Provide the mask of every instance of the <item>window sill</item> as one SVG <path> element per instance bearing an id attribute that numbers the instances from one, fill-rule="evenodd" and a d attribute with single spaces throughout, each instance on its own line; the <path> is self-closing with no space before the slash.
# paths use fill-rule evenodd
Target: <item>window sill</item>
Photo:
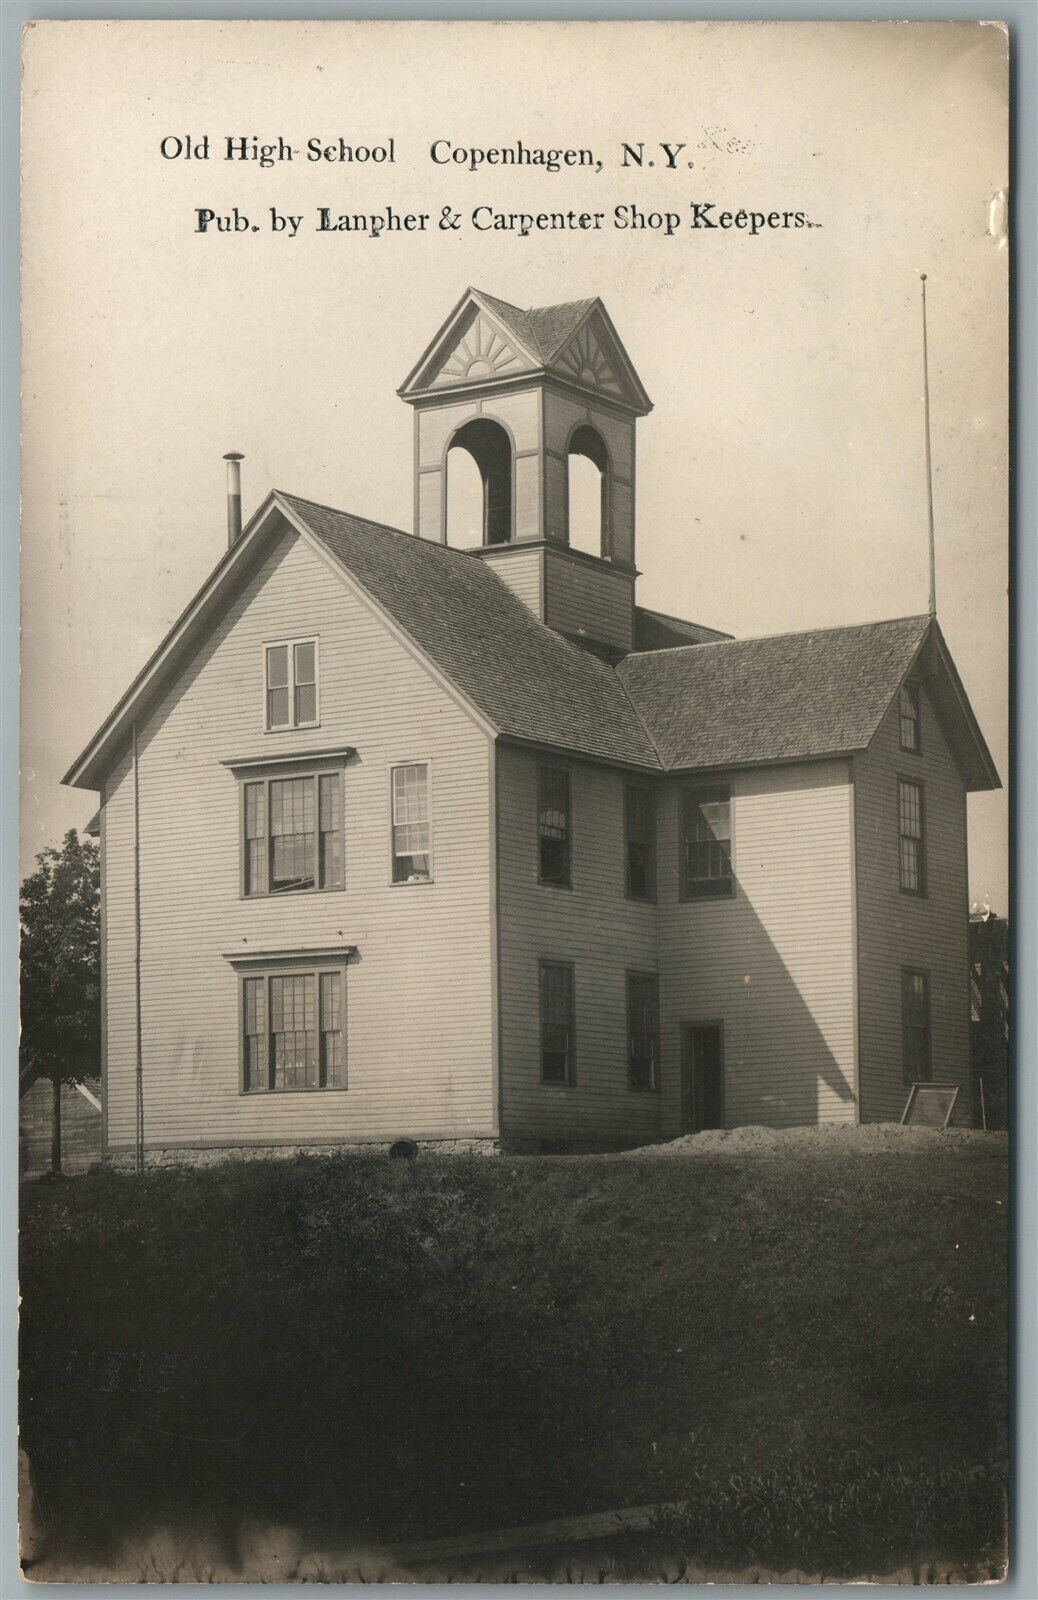
<path id="1" fill-rule="evenodd" d="M 320 721 L 315 721 L 264 727 L 265 735 L 274 735 L 295 732 L 310 732 L 320 728 Z"/>
<path id="2" fill-rule="evenodd" d="M 342 1086 L 288 1087 L 258 1090 L 249 1090 L 239 1087 L 238 1093 L 239 1099 L 258 1100 L 285 1095 L 314 1094 L 324 1096 L 348 1093 L 348 1085 Z M 300 1139 L 300 1143 L 308 1142 Z"/>
<path id="3" fill-rule="evenodd" d="M 432 878 L 426 879 L 404 880 L 389 880 L 387 886 L 393 889 L 417 889 L 434 887 L 436 880 Z"/>
<path id="4" fill-rule="evenodd" d="M 559 882 L 557 883 L 537 878 L 537 886 L 555 890 L 561 890 L 573 892 L 573 884 L 570 882 L 565 883 Z"/>
<path id="5" fill-rule="evenodd" d="M 899 885 L 899 893 L 903 896 L 909 899 L 926 901 L 929 898 L 927 889 L 912 889 Z"/>
<path id="6" fill-rule="evenodd" d="M 345 885 L 330 887 L 258 892 L 250 894 L 239 892 L 239 901 L 243 903 L 266 903 L 272 901 L 282 902 L 319 896 L 345 893 Z"/>

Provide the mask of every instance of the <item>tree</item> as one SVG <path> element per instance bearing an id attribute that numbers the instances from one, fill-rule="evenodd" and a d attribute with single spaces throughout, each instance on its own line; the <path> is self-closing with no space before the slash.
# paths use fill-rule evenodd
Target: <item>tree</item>
<path id="1" fill-rule="evenodd" d="M 49 847 L 37 856 L 37 870 L 23 881 L 20 894 L 21 980 L 20 1093 L 41 1077 L 50 1078 L 53 1088 L 52 1169 L 61 1171 L 61 1087 L 98 1076 L 100 1069 L 100 882 L 98 846 L 88 838 L 79 838 L 74 828 L 66 834 L 60 851 Z"/>

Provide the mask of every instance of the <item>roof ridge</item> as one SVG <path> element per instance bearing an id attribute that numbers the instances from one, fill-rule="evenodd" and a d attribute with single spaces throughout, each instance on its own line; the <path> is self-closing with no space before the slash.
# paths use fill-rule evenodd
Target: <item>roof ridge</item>
<path id="1" fill-rule="evenodd" d="M 703 628 L 710 632 L 723 633 L 723 630 L 713 628 L 707 624 L 696 622 L 690 619 L 662 611 L 658 607 L 641 605 L 636 602 L 635 609 L 645 614 L 652 615 L 685 627 Z M 713 641 L 716 642 L 732 642 L 734 636 L 725 634 L 725 641 Z M 654 653 L 652 652 L 638 652 L 642 653 Z"/>
<path id="2" fill-rule="evenodd" d="M 624 658 L 624 662 L 641 659 L 649 655 L 661 654 L 672 657 L 686 650 L 693 650 L 697 652 L 716 647 L 748 644 L 786 638 L 805 638 L 814 635 L 851 632 L 858 629 L 882 627 L 909 621 L 928 622 L 933 620 L 928 614 L 914 613 L 900 617 L 878 619 L 868 622 L 852 623 L 816 628 L 784 630 L 776 633 L 717 639 L 671 647 L 660 647 L 649 650 L 634 651 Z"/>
<path id="3" fill-rule="evenodd" d="M 440 542 L 422 538 L 418 535 L 386 523 L 324 503 L 314 501 L 287 491 L 274 488 L 272 492 L 305 505 L 356 521 L 365 525 L 410 541 L 416 541 L 425 548 L 445 552 L 453 557 L 472 558 L 474 551 L 459 549 Z"/>

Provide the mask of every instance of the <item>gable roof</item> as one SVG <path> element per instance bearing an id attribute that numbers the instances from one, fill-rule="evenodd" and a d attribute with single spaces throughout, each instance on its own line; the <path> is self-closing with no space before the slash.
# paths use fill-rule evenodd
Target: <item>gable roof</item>
<path id="1" fill-rule="evenodd" d="M 575 332 L 585 313 L 597 302 L 592 298 L 545 307 L 523 310 L 485 292 L 473 290 L 473 294 L 525 345 L 530 354 L 547 365 L 568 337 Z"/>
<path id="2" fill-rule="evenodd" d="M 445 383 L 441 366 L 470 325 L 474 314 L 482 313 L 510 341 L 527 364 L 517 369 L 510 359 L 496 375 L 483 375 L 475 382 L 480 390 L 489 384 L 550 376 L 572 387 L 591 392 L 638 415 L 646 415 L 653 405 L 601 300 L 597 297 L 548 306 L 524 309 L 470 287 L 452 310 L 396 392 L 406 401 L 413 404 L 433 394 L 441 397 L 447 388 L 463 390 L 467 381 L 460 371 Z M 589 339 L 604 348 L 610 369 L 609 385 L 599 393 L 594 382 L 580 376 L 582 357 L 572 358 L 573 340 L 586 328 L 580 339 L 590 350 Z"/>
<path id="3" fill-rule="evenodd" d="M 633 653 L 614 666 L 539 621 L 487 564 L 473 556 L 287 493 L 272 491 L 65 776 L 64 783 L 96 789 L 140 716 L 176 674 L 271 539 L 291 527 L 383 613 L 490 735 L 646 771 L 689 771 L 815 758 L 866 749 L 906 674 L 919 662 L 970 789 L 998 788 L 998 776 L 935 620 L 925 617 L 745 640 L 713 637 L 703 642 L 682 642 L 711 631 L 648 611 L 640 616 L 665 632 L 671 647 Z"/>
<path id="4" fill-rule="evenodd" d="M 997 775 L 934 618 L 915 616 L 888 621 L 741 640 L 723 640 L 629 655 L 616 669 L 668 770 L 710 770 L 851 753 L 867 749 L 904 678 L 923 654 L 927 680 L 970 789 L 998 787 Z"/>
<path id="5" fill-rule="evenodd" d="M 653 746 L 614 671 L 596 656 L 542 624 L 483 561 L 459 551 L 278 491 L 275 497 L 297 527 L 305 527 L 392 617 L 473 706 L 503 735 L 596 758 L 652 768 L 659 766 Z"/>

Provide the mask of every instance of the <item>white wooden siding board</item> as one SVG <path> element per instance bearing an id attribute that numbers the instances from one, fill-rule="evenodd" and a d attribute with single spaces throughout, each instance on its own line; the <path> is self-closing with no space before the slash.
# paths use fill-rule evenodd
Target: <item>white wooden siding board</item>
<path id="1" fill-rule="evenodd" d="M 272 551 L 182 677 L 141 729 L 142 970 L 146 1139 L 151 1145 L 282 1137 L 289 1143 L 327 1137 L 392 1137 L 420 1126 L 427 1136 L 488 1133 L 493 1115 L 490 992 L 490 934 L 485 865 L 489 848 L 486 737 L 347 588 L 332 583 L 305 541 L 287 534 Z M 354 744 L 359 756 L 346 767 L 346 889 L 342 892 L 249 901 L 239 899 L 238 782 L 218 761 L 230 749 L 270 746 L 280 756 L 314 734 L 263 735 L 256 664 L 261 639 L 296 632 L 321 634 L 321 737 Z M 238 980 L 221 955 L 245 938 L 255 945 L 304 945 L 343 938 L 359 947 L 347 977 L 348 1092 L 244 1096 L 238 1093 Z M 110 1144 L 132 1144 L 134 1119 L 133 1064 L 132 818 L 124 762 L 109 782 L 105 885 L 108 970 Z M 434 885 L 409 887 L 389 885 L 388 765 L 423 757 L 433 760 Z"/>
<path id="2" fill-rule="evenodd" d="M 855 762 L 857 838 L 862 1113 L 865 1120 L 899 1120 L 908 1093 L 901 1074 L 901 967 L 926 969 L 930 976 L 933 1079 L 961 1085 L 953 1119 L 958 1126 L 971 1123 L 969 1020 L 962 993 L 968 972 L 965 796 L 961 777 L 925 687 L 920 692 L 921 754 L 900 750 L 897 701 L 892 704 L 870 746 Z M 898 883 L 897 775 L 918 776 L 925 790 L 927 893 L 923 898 L 901 894 Z"/>
<path id="3" fill-rule="evenodd" d="M 545 553 L 545 620 L 550 626 L 574 632 L 582 628 L 593 638 L 628 649 L 633 641 L 633 580 L 630 575 L 607 567 L 594 567 L 549 549 Z"/>
<path id="4" fill-rule="evenodd" d="M 573 889 L 553 889 L 537 884 L 536 755 L 500 746 L 498 771 L 501 904 L 501 1011 L 502 1133 L 505 1138 L 575 1139 L 642 1142 L 657 1136 L 660 1097 L 627 1089 L 625 972 L 629 969 L 657 971 L 658 945 L 655 908 L 624 898 L 622 839 L 623 774 L 577 762 L 570 763 L 573 822 Z M 538 960 L 569 960 L 575 967 L 576 1086 L 564 1089 L 540 1083 Z"/>
<path id="5" fill-rule="evenodd" d="M 541 568 L 543 553 L 539 548 L 504 554 L 498 557 L 486 556 L 478 558 L 487 563 L 501 582 L 541 620 Z"/>
<path id="6" fill-rule="evenodd" d="M 847 763 L 831 762 L 741 772 L 733 775 L 733 844 L 737 892 L 731 899 L 680 901 L 677 890 L 679 780 L 664 781 L 658 810 L 661 912 L 664 1120 L 666 1132 L 673 1137 L 680 1124 L 680 1031 L 683 1021 L 721 1021 L 724 1025 L 725 1117 L 728 1126 L 751 1123 L 779 1126 L 854 1119 L 854 1035 L 852 962 L 850 790 Z"/>

